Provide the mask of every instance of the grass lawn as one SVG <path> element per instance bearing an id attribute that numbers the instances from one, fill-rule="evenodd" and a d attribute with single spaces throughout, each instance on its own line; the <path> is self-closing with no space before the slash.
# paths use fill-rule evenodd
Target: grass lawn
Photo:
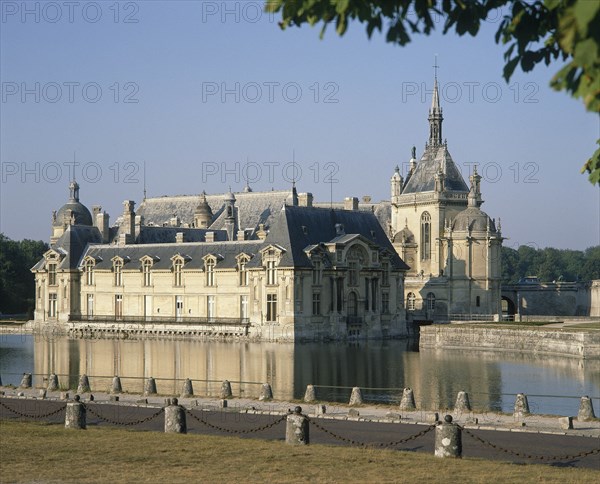
<path id="1" fill-rule="evenodd" d="M 205 482 L 478 482 L 487 484 L 491 482 L 596 482 L 600 477 L 600 472 L 592 470 L 560 468 L 543 465 L 520 465 L 466 458 L 461 460 L 441 459 L 426 454 L 318 445 L 293 447 L 280 442 L 209 436 L 170 434 L 92 427 L 85 431 L 65 430 L 62 425 L 6 421 L 0 421 L 0 482 L 72 482 L 83 483 L 150 482 L 154 483 Z"/>

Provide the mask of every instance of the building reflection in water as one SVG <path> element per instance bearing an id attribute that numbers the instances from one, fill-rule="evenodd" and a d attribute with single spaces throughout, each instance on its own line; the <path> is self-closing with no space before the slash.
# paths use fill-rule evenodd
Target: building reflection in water
<path id="1" fill-rule="evenodd" d="M 35 373 L 69 375 L 69 387 L 76 387 L 79 374 L 90 374 L 92 387 L 99 391 L 110 387 L 112 376 L 120 375 L 125 392 L 139 392 L 143 391 L 143 378 L 156 377 L 159 394 L 179 394 L 184 378 L 194 379 L 194 392 L 199 395 L 217 396 L 222 380 L 231 380 L 235 396 L 257 397 L 261 383 L 268 382 L 272 385 L 275 398 L 281 400 L 302 399 L 307 384 L 322 385 L 317 390 L 318 399 L 344 402 L 349 398 L 350 388 L 329 388 L 335 386 L 372 388 L 376 390 L 362 390 L 368 400 L 398 401 L 404 386 L 413 388 L 418 406 L 424 409 L 452 408 L 457 392 L 461 390 L 468 391 L 473 407 L 499 411 L 510 411 L 515 397 L 505 394 L 521 392 L 533 394 L 585 395 L 598 396 L 600 385 L 600 362 L 557 357 L 546 357 L 523 354 L 441 350 L 411 351 L 411 341 L 362 342 L 354 344 L 295 344 L 199 341 L 156 339 L 139 340 L 58 338 L 53 340 L 37 339 L 33 341 Z M 554 412 L 571 414 L 577 410 L 578 401 L 554 401 Z M 547 403 L 529 399 L 533 406 L 544 403 L 544 413 L 550 413 Z M 380 390 L 385 388 L 397 388 L 391 392 Z M 60 381 L 65 385 L 67 376 L 63 376 Z"/>

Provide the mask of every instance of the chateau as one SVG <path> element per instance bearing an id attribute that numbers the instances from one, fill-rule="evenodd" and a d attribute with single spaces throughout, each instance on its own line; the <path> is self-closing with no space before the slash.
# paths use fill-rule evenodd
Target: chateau
<path id="1" fill-rule="evenodd" d="M 500 258 L 502 239 L 499 225 L 482 211 L 481 178 L 474 169 L 468 187 L 442 139 L 442 117 L 436 78 L 429 118 L 429 139 L 419 162 L 414 148 L 408 175 L 404 180 L 397 167 L 391 179 L 391 200 L 378 203 L 351 197 L 334 204 L 317 204 L 310 193 L 298 193 L 295 186 L 285 191 L 253 192 L 248 186 L 240 193 L 144 198 L 136 212 L 134 201 L 125 200 L 123 213 L 112 227 L 100 205 L 88 210 L 79 199 L 79 184 L 71 181 L 69 201 L 53 214 L 50 251 L 32 268 L 36 281 L 35 322 L 68 324 L 71 331 L 130 331 L 144 334 L 233 335 L 266 340 L 285 340 L 402 337 L 409 333 L 411 324 L 421 321 L 445 321 L 457 317 L 471 318 L 474 313 L 490 319 L 501 315 Z"/>

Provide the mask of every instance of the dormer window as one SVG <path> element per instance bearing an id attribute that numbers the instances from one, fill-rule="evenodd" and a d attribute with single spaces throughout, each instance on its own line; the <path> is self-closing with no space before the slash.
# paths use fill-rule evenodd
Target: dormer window
<path id="1" fill-rule="evenodd" d="M 213 259 L 209 259 L 205 261 L 206 279 L 206 286 L 207 286 L 211 287 L 215 285 L 215 276 L 214 272 L 215 266 L 215 260 Z"/>
<path id="2" fill-rule="evenodd" d="M 273 285 L 277 284 L 277 273 L 276 262 L 273 260 L 269 260 L 271 261 L 267 261 L 267 284 L 269 285 Z"/>
<path id="3" fill-rule="evenodd" d="M 123 285 L 122 278 L 123 260 L 120 258 L 115 258 L 113 262 L 114 281 L 114 285 L 118 287 L 122 286 Z"/>
<path id="4" fill-rule="evenodd" d="M 239 280 L 239 286 L 249 286 L 249 274 L 247 268 L 247 264 L 249 260 L 249 256 L 242 254 L 237 257 L 238 262 Z"/>
<path id="5" fill-rule="evenodd" d="M 151 272 L 153 261 L 149 258 L 147 258 L 142 261 L 143 284 L 145 287 L 149 287 L 152 285 Z"/>
<path id="6" fill-rule="evenodd" d="M 179 287 L 183 285 L 182 282 L 182 273 L 184 262 L 181 258 L 176 258 L 173 263 L 174 281 L 174 285 Z"/>
<path id="7" fill-rule="evenodd" d="M 85 280 L 87 285 L 94 285 L 94 269 L 95 263 L 94 259 L 90 258 L 88 258 L 85 262 L 84 268 L 85 276 Z"/>
<path id="8" fill-rule="evenodd" d="M 55 263 L 49 263 L 48 266 L 48 280 L 49 285 L 53 286 L 57 284 L 56 274 L 56 270 L 57 264 Z"/>

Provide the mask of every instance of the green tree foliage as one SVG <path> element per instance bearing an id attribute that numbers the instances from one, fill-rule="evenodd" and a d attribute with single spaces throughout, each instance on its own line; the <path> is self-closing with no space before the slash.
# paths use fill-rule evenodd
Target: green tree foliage
<path id="1" fill-rule="evenodd" d="M 443 20 L 443 34 L 453 30 L 460 35 L 477 35 L 481 25 L 488 18 L 498 18 L 498 14 L 503 15 L 494 40 L 508 46 L 504 54 L 505 65 L 503 75 L 508 83 L 517 65 L 526 73 L 540 63 L 562 62 L 562 66 L 549 83 L 555 90 L 565 90 L 573 97 L 582 100 L 588 110 L 596 113 L 600 112 L 600 1 L 596 0 L 266 0 L 265 9 L 270 12 L 281 12 L 281 27 L 322 24 L 321 37 L 332 24 L 340 36 L 345 33 L 351 20 L 365 24 L 369 38 L 376 31 L 385 31 L 386 41 L 403 46 L 409 43 L 413 34 L 431 34 L 439 17 Z M 582 172 L 588 171 L 591 184 L 600 184 L 600 147 L 585 163 Z"/>
<path id="2" fill-rule="evenodd" d="M 529 276 L 537 276 L 541 282 L 561 281 L 565 282 L 588 281 L 600 278 L 600 246 L 588 248 L 584 251 L 570 250 L 561 250 L 553 248 L 535 249 L 529 246 L 520 246 L 517 250 L 506 247 L 502 247 L 502 282 L 509 284 L 517 283 L 521 278 Z"/>
<path id="3" fill-rule="evenodd" d="M 0 233 L 0 313 L 8 314 L 29 313 L 34 309 L 35 285 L 34 276 L 30 269 L 42 256 L 49 248 L 47 244 L 41 241 L 24 240 L 20 241 L 14 241 Z"/>

